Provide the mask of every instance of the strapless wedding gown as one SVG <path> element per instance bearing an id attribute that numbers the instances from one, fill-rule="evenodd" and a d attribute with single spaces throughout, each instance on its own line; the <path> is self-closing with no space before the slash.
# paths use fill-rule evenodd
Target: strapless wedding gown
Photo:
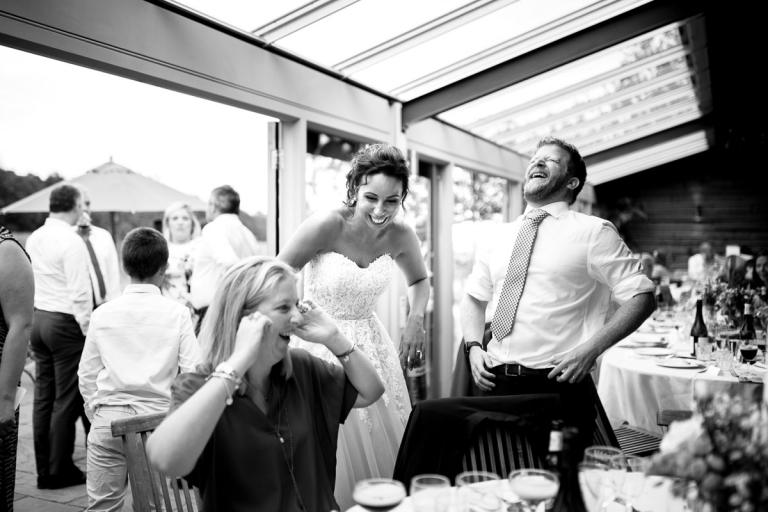
<path id="1" fill-rule="evenodd" d="M 358 267 L 356 263 L 339 253 L 332 252 L 316 256 L 305 269 L 305 296 L 320 305 L 337 323 L 341 331 L 367 355 L 386 388 L 384 394 L 375 404 L 363 409 L 353 409 L 340 431 L 337 452 L 337 467 L 335 496 L 342 511 L 354 505 L 351 498 L 355 483 L 360 480 L 377 477 L 391 478 L 400 444 L 411 410 L 411 406 L 397 352 L 386 330 L 374 311 L 377 300 L 388 286 L 391 280 L 394 260 L 387 254 L 382 255 L 365 268 Z M 339 366 L 339 360 L 322 345 L 305 342 L 294 338 L 293 346 L 307 350 L 312 355 Z"/>

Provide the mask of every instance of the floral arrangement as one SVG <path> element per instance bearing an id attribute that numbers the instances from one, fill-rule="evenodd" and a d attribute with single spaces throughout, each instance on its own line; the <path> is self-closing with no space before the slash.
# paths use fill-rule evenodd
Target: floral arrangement
<path id="1" fill-rule="evenodd" d="M 768 303 L 768 294 L 764 286 L 756 289 L 746 286 L 729 286 L 727 282 L 715 281 L 705 284 L 703 295 L 703 302 L 708 308 L 712 308 L 714 312 L 718 312 L 733 322 L 735 322 L 743 316 L 744 309 L 744 305 L 748 303 L 755 305 Z"/>
<path id="2" fill-rule="evenodd" d="M 672 423 L 660 446 L 660 452 L 652 457 L 647 473 L 679 478 L 673 487 L 676 496 L 684 496 L 693 482 L 696 486 L 699 500 L 707 504 L 715 511 L 754 512 L 768 510 L 768 413 L 758 400 L 722 393 L 700 400 L 698 413 L 688 420 Z"/>

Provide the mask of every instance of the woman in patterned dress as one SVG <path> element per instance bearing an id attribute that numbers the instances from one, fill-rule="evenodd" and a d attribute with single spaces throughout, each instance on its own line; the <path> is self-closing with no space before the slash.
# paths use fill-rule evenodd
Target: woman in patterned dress
<path id="1" fill-rule="evenodd" d="M 34 278 L 29 258 L 26 252 L 8 230 L 0 225 L 0 512 L 12 512 L 13 508 L 18 432 L 18 411 L 14 406 L 15 393 L 26 359 L 27 349 L 32 326 L 34 290 Z"/>
<path id="2" fill-rule="evenodd" d="M 356 482 L 367 478 L 392 476 L 398 450 L 411 409 L 402 371 L 424 357 L 424 338 L 423 319 L 430 292 L 426 269 L 415 232 L 396 216 L 408 192 L 409 167 L 407 159 L 397 148 L 384 144 L 375 144 L 359 151 L 352 160 L 347 179 L 347 199 L 344 206 L 336 210 L 315 214 L 303 223 L 277 257 L 298 269 L 305 268 L 304 295 L 320 305 L 336 322 L 341 330 L 367 355 L 386 387 L 384 395 L 375 404 L 350 415 L 339 434 L 335 496 L 342 510 L 352 506 L 351 494 Z M 393 263 L 398 265 L 407 280 L 410 311 L 398 352 L 384 327 L 374 312 L 376 303 L 391 281 Z M 293 344 L 333 364 L 339 364 L 336 356 L 321 346 L 299 342 Z"/>

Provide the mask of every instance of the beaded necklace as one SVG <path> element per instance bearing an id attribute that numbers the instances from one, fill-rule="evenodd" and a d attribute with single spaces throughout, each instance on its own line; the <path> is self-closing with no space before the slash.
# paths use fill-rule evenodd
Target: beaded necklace
<path id="1" fill-rule="evenodd" d="M 283 436 L 281 436 L 280 431 L 281 417 L 279 409 L 278 412 L 278 421 L 275 433 L 280 443 L 280 446 L 282 451 L 291 476 L 297 498 L 302 511 L 306 511 L 295 477 L 294 472 L 294 455 L 292 439 L 292 434 L 285 400 L 283 396 L 283 391 L 281 386 L 279 389 L 280 404 L 282 405 L 282 410 L 285 416 L 288 430 L 290 445 L 290 461 L 285 449 L 285 444 Z"/>

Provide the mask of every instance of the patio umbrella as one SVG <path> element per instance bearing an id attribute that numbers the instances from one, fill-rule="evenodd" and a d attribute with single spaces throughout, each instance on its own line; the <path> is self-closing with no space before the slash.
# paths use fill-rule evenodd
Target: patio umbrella
<path id="1" fill-rule="evenodd" d="M 173 202 L 184 201 L 195 211 L 206 211 L 207 204 L 196 197 L 186 194 L 154 180 L 136 173 L 121 165 L 114 163 L 110 157 L 110 161 L 70 181 L 87 187 L 90 193 L 92 212 L 107 212 L 111 213 L 124 212 L 132 213 L 143 212 L 162 212 Z M 59 184 L 56 184 L 34 193 L 1 209 L 0 213 L 31 213 L 48 212 L 50 191 Z"/>

